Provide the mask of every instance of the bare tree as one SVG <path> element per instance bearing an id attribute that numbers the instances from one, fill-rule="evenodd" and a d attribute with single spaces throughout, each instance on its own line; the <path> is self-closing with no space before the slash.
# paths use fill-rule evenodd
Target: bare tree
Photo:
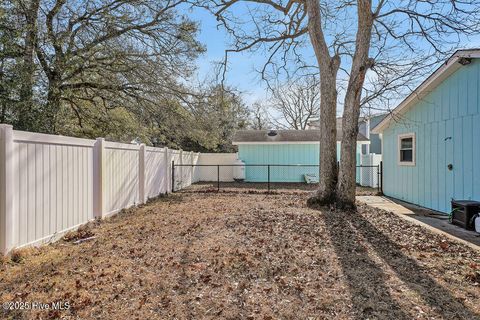
<path id="1" fill-rule="evenodd" d="M 278 116 L 270 115 L 276 125 L 287 129 L 302 130 L 306 129 L 311 118 L 318 118 L 320 113 L 320 85 L 318 79 L 313 76 L 309 76 L 296 81 L 289 82 L 285 85 L 278 86 L 272 89 L 272 95 L 267 106 Z"/>
<path id="2" fill-rule="evenodd" d="M 250 109 L 250 128 L 254 130 L 264 130 L 269 128 L 270 124 L 270 118 L 263 103 L 259 101 L 258 101 L 254 103 Z"/>
<path id="3" fill-rule="evenodd" d="M 381 0 L 373 2 L 369 0 L 344 1 L 313 0 L 212 0 L 199 3 L 214 14 L 233 39 L 231 48 L 226 51 L 224 67 L 227 71 L 229 53 L 251 50 L 264 50 L 268 52 L 266 61 L 260 72 L 265 80 L 270 74 L 277 78 L 282 71 L 288 78 L 299 71 L 319 72 L 321 94 L 320 153 L 320 181 L 318 193 L 308 201 L 313 204 L 335 204 L 342 207 L 355 207 L 355 152 L 359 118 L 361 106 L 371 106 L 375 100 L 399 91 L 410 79 L 417 80 L 416 75 L 423 74 L 435 63 L 449 54 L 467 36 L 479 32 L 480 4 L 478 0 L 453 1 L 449 0 Z M 343 130 L 340 167 L 337 170 L 336 153 L 336 120 L 337 100 L 339 91 L 343 96 Z M 316 66 L 310 65 L 300 49 L 307 45 L 305 40 L 307 33 L 316 58 Z"/>

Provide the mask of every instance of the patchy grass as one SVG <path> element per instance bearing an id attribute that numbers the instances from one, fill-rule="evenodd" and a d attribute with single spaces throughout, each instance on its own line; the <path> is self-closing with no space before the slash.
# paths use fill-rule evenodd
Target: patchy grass
<path id="1" fill-rule="evenodd" d="M 307 193 L 282 193 L 267 195 L 259 193 L 206 193 L 180 193 L 157 201 L 136 210 L 128 210 L 102 222 L 95 222 L 85 229 L 95 239 L 77 244 L 71 241 L 62 241 L 49 246 L 31 250 L 22 256 L 21 263 L 3 262 L 0 272 L 0 300 L 40 302 L 69 301 L 72 307 L 65 311 L 2 311 L 0 318 L 14 319 L 44 318 L 118 319 L 125 318 L 154 319 L 186 318 L 195 319 L 320 319 L 325 318 L 348 319 L 480 319 L 480 290 L 478 280 L 480 268 L 480 253 L 409 223 L 391 214 L 359 206 L 359 214 L 309 209 L 305 205 Z M 85 233 L 68 239 L 83 239 Z"/>

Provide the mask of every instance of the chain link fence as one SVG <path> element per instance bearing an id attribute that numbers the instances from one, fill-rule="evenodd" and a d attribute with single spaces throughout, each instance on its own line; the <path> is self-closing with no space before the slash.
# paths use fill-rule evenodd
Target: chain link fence
<path id="1" fill-rule="evenodd" d="M 316 189 L 319 181 L 319 165 L 291 164 L 249 164 L 241 165 L 231 164 L 205 165 L 199 164 L 193 165 L 172 163 L 172 192 L 181 190 L 202 191 L 212 192 L 223 190 L 248 189 L 269 191 L 287 189 L 312 190 Z M 367 188 L 374 189 L 378 192 L 382 193 L 382 163 L 378 165 L 360 165 L 356 166 L 356 181 L 358 186 Z"/>

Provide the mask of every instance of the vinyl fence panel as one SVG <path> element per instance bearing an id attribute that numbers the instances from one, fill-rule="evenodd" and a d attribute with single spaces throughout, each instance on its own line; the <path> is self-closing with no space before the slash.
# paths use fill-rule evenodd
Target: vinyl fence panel
<path id="1" fill-rule="evenodd" d="M 139 146 L 107 142 L 105 146 L 105 161 L 104 165 L 105 171 L 104 181 L 105 193 L 105 214 L 108 215 L 115 213 L 123 209 L 136 205 L 140 203 L 139 186 Z"/>
<path id="2" fill-rule="evenodd" d="M 142 145 L 124 144 L 106 141 L 102 138 L 91 140 L 18 131 L 13 130 L 11 126 L 0 124 L 0 253 L 6 253 L 14 248 L 44 243 L 57 239 L 63 234 L 97 217 L 102 218 L 126 208 L 143 203 L 148 199 L 171 191 L 171 161 L 193 163 L 198 160 L 198 154 L 165 148 L 146 147 Z M 189 168 L 175 173 L 189 178 L 176 180 L 184 183 L 177 188 L 188 187 L 195 179 L 193 169 Z"/>
<path id="3" fill-rule="evenodd" d="M 182 188 L 184 188 L 192 184 L 193 180 L 193 166 L 184 166 L 182 172 Z M 185 165 L 192 165 L 193 163 L 193 152 L 187 152 L 183 151 L 182 154 L 182 163 Z"/>
<path id="4" fill-rule="evenodd" d="M 193 170 L 192 175 L 192 183 L 195 183 L 200 181 L 200 167 L 196 166 L 199 162 L 200 157 L 200 153 L 193 153 L 192 158 L 192 164 L 195 166 L 191 169 Z"/>
<path id="5" fill-rule="evenodd" d="M 93 198 L 92 188 L 93 150 L 94 140 L 90 140 L 39 134 L 17 131 L 13 131 L 13 149 L 11 155 L 14 167 L 11 186 L 13 190 L 13 208 L 12 235 L 11 240 L 14 247 L 45 242 L 64 232 L 77 227 L 93 218 Z"/>
<path id="6" fill-rule="evenodd" d="M 168 192 L 168 177 L 166 174 L 165 166 L 170 167 L 167 159 L 166 154 L 169 150 L 166 148 L 155 148 L 147 147 L 146 150 L 145 164 L 146 190 L 147 198 L 151 198 L 159 195 L 160 194 Z"/>
<path id="7" fill-rule="evenodd" d="M 228 165 L 220 168 L 220 181 L 225 182 L 229 182 L 234 181 L 233 176 L 233 167 L 231 166 L 237 158 L 237 153 L 201 153 L 198 160 L 198 164 L 205 165 Z M 205 166 L 203 167 L 198 167 L 198 181 L 217 181 L 217 168 L 209 166 Z"/>

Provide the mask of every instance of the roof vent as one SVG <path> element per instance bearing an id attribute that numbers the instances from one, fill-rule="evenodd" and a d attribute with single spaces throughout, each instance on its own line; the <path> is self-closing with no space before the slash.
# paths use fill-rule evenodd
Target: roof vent
<path id="1" fill-rule="evenodd" d="M 273 137 L 277 135 L 277 132 L 274 130 L 270 130 L 267 134 L 268 136 Z"/>

